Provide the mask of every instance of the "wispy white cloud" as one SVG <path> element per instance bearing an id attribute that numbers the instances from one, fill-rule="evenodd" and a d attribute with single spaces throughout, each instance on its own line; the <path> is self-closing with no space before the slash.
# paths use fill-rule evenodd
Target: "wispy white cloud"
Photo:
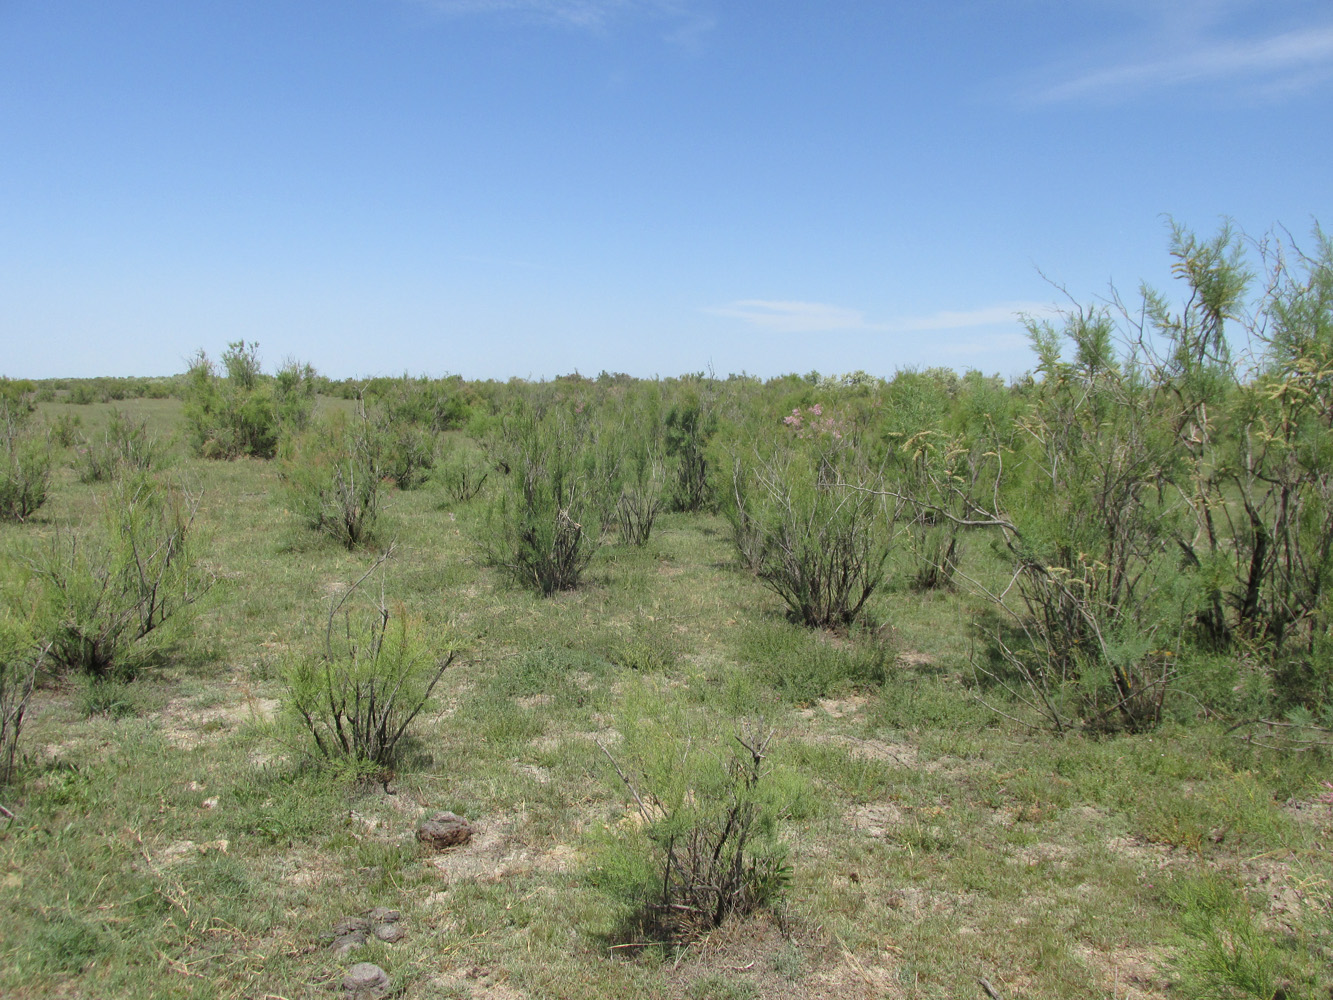
<path id="1" fill-rule="evenodd" d="M 895 332 L 915 332 L 952 330 L 1014 323 L 1024 316 L 1039 318 L 1055 315 L 1059 309 L 1051 303 L 1023 302 L 1007 302 L 972 310 L 958 311 L 945 310 L 924 316 L 902 318 L 894 321 L 889 327 Z"/>
<path id="2" fill-rule="evenodd" d="M 738 300 L 723 306 L 705 308 L 705 313 L 739 320 L 757 329 L 780 333 L 795 333 L 863 330 L 876 328 L 866 322 L 863 311 L 821 303 L 763 300 Z"/>
<path id="3" fill-rule="evenodd" d="M 1099 68 L 1039 89 L 1031 96 L 1038 102 L 1051 103 L 1084 100 L 1117 100 L 1164 88 L 1199 83 L 1239 83 L 1253 88 L 1253 92 L 1272 96 L 1304 90 L 1333 76 L 1333 26 L 1318 26 L 1262 37 L 1222 40 L 1193 40 L 1178 50 L 1147 60 L 1128 61 Z"/>
<path id="4" fill-rule="evenodd" d="M 1051 316 L 1057 309 L 1049 303 L 1007 302 L 970 310 L 944 310 L 923 316 L 899 317 L 884 321 L 869 321 L 862 310 L 823 303 L 780 300 L 738 300 L 722 306 L 707 307 L 703 311 L 711 315 L 739 320 L 755 329 L 775 333 L 864 332 L 894 334 L 956 330 L 1015 323 L 1022 315 Z"/>
<path id="5" fill-rule="evenodd" d="M 448 16 L 505 16 L 525 20 L 597 31 L 605 30 L 615 22 L 637 17 L 666 22 L 663 39 L 686 48 L 696 48 L 715 23 L 712 16 L 697 10 L 681 0 L 413 0 Z"/>
<path id="6" fill-rule="evenodd" d="M 443 13 L 456 16 L 479 15 L 515 15 L 537 20 L 598 29 L 632 5 L 631 0 L 417 0 L 425 5 Z"/>

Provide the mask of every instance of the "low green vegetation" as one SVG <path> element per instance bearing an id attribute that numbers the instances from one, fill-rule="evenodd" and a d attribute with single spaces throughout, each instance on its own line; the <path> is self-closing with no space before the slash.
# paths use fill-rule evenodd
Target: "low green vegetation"
<path id="1" fill-rule="evenodd" d="M 51 449 L 32 425 L 31 417 L 34 407 L 30 397 L 34 394 L 30 386 L 23 383 L 0 378 L 0 462 L 0 520 L 23 521 L 32 515 L 46 502 L 51 478 Z"/>
<path id="2" fill-rule="evenodd" d="M 1012 384 L 977 372 L 638 381 L 621 375 L 503 383 L 409 377 L 336 383 L 295 362 L 265 374 L 256 346 L 241 342 L 173 379 L 0 382 L 6 436 L 0 512 L 0 995 L 8 997 L 325 997 L 355 961 L 380 964 L 396 997 L 457 997 L 1326 998 L 1333 987 L 1333 617 L 1333 245 L 1251 262 L 1228 231 L 1206 241 L 1176 230 L 1170 247 L 1181 290 L 1032 323 L 1035 374 Z M 395 933 L 335 953 L 341 923 L 396 909 Z M 444 849 L 418 841 L 418 827 L 441 811 L 467 819 L 472 839 Z M 1231 356 L 1247 334 L 1256 354 Z"/>

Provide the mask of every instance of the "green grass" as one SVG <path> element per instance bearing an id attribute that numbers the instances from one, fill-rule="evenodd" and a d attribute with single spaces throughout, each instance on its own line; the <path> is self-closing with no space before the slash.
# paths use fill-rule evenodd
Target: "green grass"
<path id="1" fill-rule="evenodd" d="M 1327 756 L 1278 754 L 1238 739 L 1182 707 L 1155 733 L 1058 738 L 1014 723 L 979 704 L 969 664 L 979 603 L 965 591 L 921 593 L 893 584 L 872 599 L 873 628 L 847 635 L 817 635 L 788 623 L 781 602 L 732 557 L 724 521 L 708 515 L 664 514 L 643 549 L 604 544 L 580 589 L 544 600 L 510 586 L 483 565 L 473 538 L 484 498 L 457 505 L 432 486 L 390 494 L 380 537 L 396 544 L 384 591 L 413 615 L 462 635 L 466 652 L 441 682 L 393 776 L 368 784 L 315 765 L 302 732 L 283 713 L 282 663 L 320 640 L 331 600 L 374 561 L 374 550 L 349 551 L 307 532 L 285 509 L 274 465 L 247 460 L 209 464 L 182 454 L 177 441 L 170 470 L 203 493 L 198 523 L 216 586 L 189 614 L 164 626 L 133 680 L 93 686 L 51 677 L 37 693 L 23 738 L 21 780 L 0 799 L 17 818 L 0 827 L 0 995 L 8 997 L 324 997 L 353 960 L 383 964 L 403 997 L 571 997 L 978 996 L 981 976 L 1007 997 L 1327 997 L 1330 984 L 1333 807 L 1312 805 L 1329 773 Z M 624 787 L 598 744 L 626 763 L 652 719 L 703 753 L 720 754 L 743 721 L 760 716 L 777 731 L 770 765 L 784 805 L 779 829 L 793 874 L 782 904 L 684 949 L 616 949 L 634 892 L 652 874 Z M 102 492 L 63 467 L 49 504 L 27 525 L 0 525 L 0 550 L 7 554 L 93 519 Z M 326 948 L 333 924 L 378 905 L 401 910 L 406 938 L 335 959 Z M 412 835 L 421 816 L 448 808 L 477 825 L 473 843 L 436 857 L 423 854 Z M 180 422 L 173 400 L 117 403 L 170 439 Z M 43 417 L 78 411 L 88 434 L 110 407 L 44 404 Z M 987 545 L 969 544 L 965 572 L 994 575 Z"/>

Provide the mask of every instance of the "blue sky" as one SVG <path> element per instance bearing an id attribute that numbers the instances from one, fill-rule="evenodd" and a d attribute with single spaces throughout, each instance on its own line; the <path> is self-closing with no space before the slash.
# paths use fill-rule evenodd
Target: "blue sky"
<path id="1" fill-rule="evenodd" d="M 982 0 L 924 3 L 737 3 L 720 0 L 3 0 L 0 12 L 0 373 L 31 377 L 172 374 L 201 346 L 216 357 L 230 340 L 256 340 L 268 366 L 293 356 L 334 377 L 402 372 L 536 378 L 606 369 L 634 374 L 837 372 L 943 365 L 1016 375 L 1033 364 L 1016 312 L 1048 309 L 1060 284 L 1081 302 L 1146 281 L 1169 286 L 1166 214 L 1206 235 L 1226 216 L 1254 235 L 1280 223 L 1302 238 L 1318 219 L 1333 226 L 1333 6 L 1324 0 Z"/>

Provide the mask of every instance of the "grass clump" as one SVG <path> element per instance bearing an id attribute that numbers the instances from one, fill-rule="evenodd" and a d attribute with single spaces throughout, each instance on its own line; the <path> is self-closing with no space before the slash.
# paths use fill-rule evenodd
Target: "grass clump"
<path id="1" fill-rule="evenodd" d="M 887 638 L 879 631 L 858 627 L 844 637 L 815 633 L 793 624 L 780 623 L 748 626 L 740 632 L 737 657 L 768 686 L 794 703 L 803 703 L 844 693 L 855 688 L 879 688 L 887 680 L 894 656 Z"/>

